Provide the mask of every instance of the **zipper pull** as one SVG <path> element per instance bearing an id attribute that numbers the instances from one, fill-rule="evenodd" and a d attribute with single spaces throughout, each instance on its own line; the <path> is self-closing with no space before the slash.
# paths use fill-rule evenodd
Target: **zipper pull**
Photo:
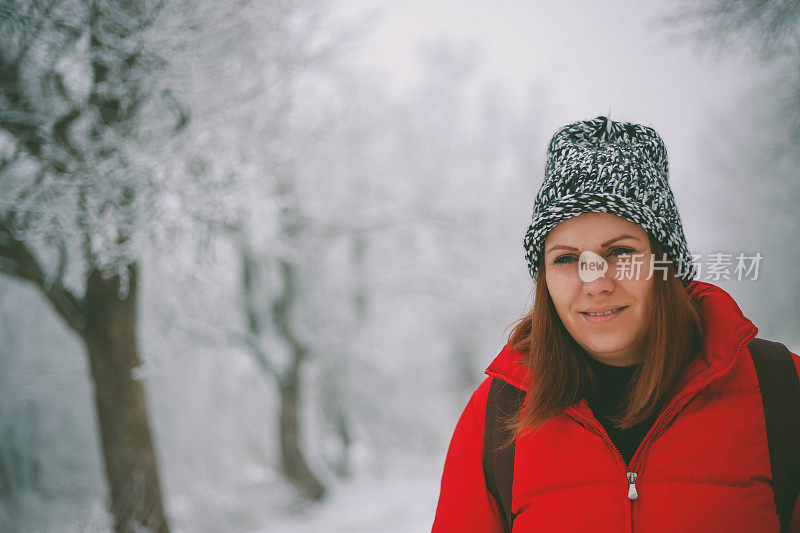
<path id="1" fill-rule="evenodd" d="M 628 472 L 627 477 L 629 484 L 628 498 L 631 500 L 635 500 L 639 497 L 636 489 L 635 482 L 637 477 L 637 473 L 633 472 Z"/>

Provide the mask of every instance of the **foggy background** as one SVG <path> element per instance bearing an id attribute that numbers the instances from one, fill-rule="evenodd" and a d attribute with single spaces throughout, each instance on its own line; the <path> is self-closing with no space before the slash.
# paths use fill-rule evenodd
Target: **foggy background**
<path id="1" fill-rule="evenodd" d="M 391 1 L 7 0 L 0 4 L 0 531 L 121 531 L 137 522 L 157 531 L 406 532 L 430 530 L 447 446 L 460 412 L 515 321 L 531 304 L 532 288 L 522 248 L 550 137 L 561 125 L 601 115 L 655 127 L 669 153 L 670 179 L 692 253 L 762 253 L 758 280 L 707 280 L 729 291 L 763 336 L 799 350 L 800 288 L 796 282 L 800 151 L 800 12 L 797 2 Z"/>

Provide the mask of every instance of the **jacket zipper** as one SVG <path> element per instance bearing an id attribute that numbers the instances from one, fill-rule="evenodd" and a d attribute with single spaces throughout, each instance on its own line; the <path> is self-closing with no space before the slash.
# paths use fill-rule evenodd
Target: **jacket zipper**
<path id="1" fill-rule="evenodd" d="M 628 497 L 630 501 L 630 529 L 631 533 L 634 533 L 634 502 L 638 497 L 638 493 L 636 489 L 635 482 L 637 478 L 637 473 L 633 472 L 627 472 L 627 476 L 629 485 Z"/>
<path id="2" fill-rule="evenodd" d="M 628 495 L 631 505 L 631 530 L 633 533 L 633 506 L 634 500 L 638 498 L 638 493 L 636 489 L 635 482 L 638 476 L 636 472 L 630 471 L 621 453 L 611 440 L 604 428 L 599 424 L 586 417 L 570 406 L 566 411 L 573 417 L 581 420 L 592 426 L 595 430 L 606 442 L 609 447 L 613 450 L 620 462 L 626 475 L 626 479 L 629 488 Z"/>
<path id="3" fill-rule="evenodd" d="M 631 500 L 636 500 L 638 497 L 638 493 L 636 489 L 635 482 L 637 478 L 637 473 L 633 472 L 627 472 L 627 477 L 629 484 L 628 498 Z"/>
<path id="4" fill-rule="evenodd" d="M 630 471 L 621 454 L 611 440 L 604 428 L 599 424 L 582 415 L 572 407 L 565 409 L 572 417 L 582 420 L 594 428 L 615 453 L 622 464 L 626 474 L 626 480 L 628 484 L 628 497 L 630 501 L 631 523 L 631 533 L 634 533 L 634 502 L 639 496 L 635 483 L 639 477 L 643 459 L 644 451 L 656 435 L 660 431 L 669 415 L 686 397 L 695 395 L 715 381 L 732 370 L 741 354 L 742 348 L 758 333 L 751 331 L 739 345 L 731 363 L 723 369 L 704 380 L 700 385 L 689 391 L 683 393 L 672 401 L 648 432 L 632 457 Z"/>

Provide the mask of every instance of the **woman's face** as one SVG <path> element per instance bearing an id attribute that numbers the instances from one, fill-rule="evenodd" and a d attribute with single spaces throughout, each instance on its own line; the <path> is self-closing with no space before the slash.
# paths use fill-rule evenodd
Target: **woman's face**
<path id="1" fill-rule="evenodd" d="M 648 333 L 649 316 L 654 292 L 654 276 L 649 276 L 652 251 L 646 230 L 625 219 L 608 213 L 585 213 L 562 222 L 554 228 L 545 239 L 544 256 L 547 287 L 560 319 L 573 338 L 594 358 L 609 365 L 626 366 L 641 363 Z M 586 274 L 590 265 L 584 264 L 584 274 L 579 276 L 579 258 L 584 251 L 591 251 L 602 257 L 609 265 L 605 274 L 590 281 L 591 276 Z M 633 276 L 617 276 L 617 271 L 626 272 L 620 256 L 628 256 L 628 264 L 641 265 L 634 267 Z M 590 316 L 590 312 L 604 312 L 609 310 L 617 310 L 604 316 Z"/>

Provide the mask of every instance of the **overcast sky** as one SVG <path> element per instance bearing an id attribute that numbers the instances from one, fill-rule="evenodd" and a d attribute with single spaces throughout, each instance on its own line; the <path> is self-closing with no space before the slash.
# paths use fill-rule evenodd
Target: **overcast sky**
<path id="1" fill-rule="evenodd" d="M 673 179 L 682 180 L 683 160 L 691 157 L 710 110 L 726 110 L 766 74 L 766 70 L 735 53 L 722 59 L 699 53 L 697 47 L 670 41 L 671 31 L 657 20 L 680 4 L 675 2 L 620 0 L 606 1 L 584 0 L 552 2 L 516 0 L 481 1 L 469 0 L 411 0 L 388 2 L 345 0 L 339 12 L 348 16 L 383 6 L 384 12 L 354 52 L 359 64 L 381 70 L 398 93 L 413 84 L 420 71 L 419 46 L 426 42 L 440 39 L 461 46 L 474 46 L 481 58 L 479 76 L 503 86 L 519 104 L 538 86 L 549 102 L 543 130 L 552 132 L 566 123 L 610 112 L 612 119 L 644 123 L 655 127 L 665 140 L 673 167 Z"/>

